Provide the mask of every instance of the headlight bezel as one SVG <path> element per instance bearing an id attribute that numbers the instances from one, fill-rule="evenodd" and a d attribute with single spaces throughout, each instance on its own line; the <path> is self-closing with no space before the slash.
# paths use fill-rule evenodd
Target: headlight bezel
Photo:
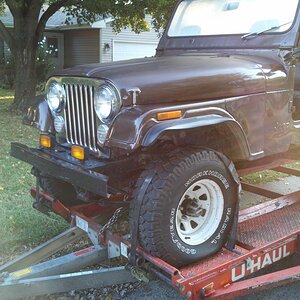
<path id="1" fill-rule="evenodd" d="M 96 114 L 98 118 L 101 123 L 109 126 L 115 117 L 119 112 L 121 107 L 121 102 L 120 97 L 118 93 L 114 87 L 106 83 L 104 83 L 97 88 L 95 89 L 94 98 L 94 109 Z"/>
<path id="2" fill-rule="evenodd" d="M 51 80 L 47 85 L 47 89 L 46 100 L 48 104 L 49 108 L 54 115 L 56 115 L 60 113 L 64 110 L 66 103 L 66 93 L 63 86 L 58 82 L 54 80 Z M 55 99 L 55 95 L 57 98 L 57 103 L 54 104 Z M 51 98 L 51 93 L 53 93 L 52 97 Z"/>

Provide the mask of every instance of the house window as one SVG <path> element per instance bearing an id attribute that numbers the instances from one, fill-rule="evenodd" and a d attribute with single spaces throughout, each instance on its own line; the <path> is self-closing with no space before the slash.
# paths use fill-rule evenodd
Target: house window
<path id="1" fill-rule="evenodd" d="M 59 48 L 58 42 L 58 38 L 52 37 L 47 37 L 47 45 L 48 51 L 51 57 L 52 56 L 54 58 L 58 58 L 58 46 Z"/>
<path id="2" fill-rule="evenodd" d="M 60 69 L 62 69 L 64 65 L 64 35 L 63 33 L 45 32 L 45 37 L 44 44 L 51 62 L 55 68 Z"/>

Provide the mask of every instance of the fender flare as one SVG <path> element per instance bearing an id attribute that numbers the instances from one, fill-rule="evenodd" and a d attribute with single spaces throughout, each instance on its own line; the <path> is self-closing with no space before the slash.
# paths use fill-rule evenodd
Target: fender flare
<path id="1" fill-rule="evenodd" d="M 53 118 L 48 105 L 45 99 L 45 95 L 40 95 L 42 96 L 37 96 L 35 99 L 35 104 L 29 107 L 27 110 L 26 114 L 23 119 L 23 124 L 26 125 L 31 126 L 35 128 L 40 130 L 40 131 L 52 133 L 54 131 Z"/>
<path id="2" fill-rule="evenodd" d="M 229 128 L 231 133 L 235 136 L 239 142 L 242 152 L 245 157 L 250 157 L 251 153 L 249 145 L 247 140 L 246 135 L 243 129 L 239 123 L 229 115 L 227 116 L 223 116 L 215 114 L 208 114 L 210 115 L 205 115 L 182 119 L 178 120 L 166 121 L 157 124 L 152 127 L 147 131 L 142 140 L 142 147 L 150 147 L 163 136 L 174 132 L 178 132 L 184 130 L 189 130 L 196 129 L 224 124 Z"/>

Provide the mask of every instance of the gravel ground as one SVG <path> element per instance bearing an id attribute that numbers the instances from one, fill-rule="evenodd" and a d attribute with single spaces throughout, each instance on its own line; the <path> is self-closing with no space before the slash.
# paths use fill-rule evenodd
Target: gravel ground
<path id="1" fill-rule="evenodd" d="M 293 284 L 287 285 L 283 287 L 272 289 L 267 290 L 263 292 L 254 294 L 241 298 L 238 299 L 240 300 L 284 300 L 282 299 L 289 300 L 299 300 L 300 298 L 300 285 L 299 283 L 295 283 Z"/>
<path id="2" fill-rule="evenodd" d="M 185 299 L 180 295 L 172 288 L 168 286 L 161 282 L 153 281 L 147 286 L 140 290 L 135 291 L 123 299 L 130 300 L 134 300 L 138 299 L 143 300 L 173 300 L 181 300 Z M 299 282 L 294 284 L 274 289 L 267 290 L 260 293 L 256 293 L 243 297 L 236 298 L 236 300 L 289 300 L 300 300 L 300 286 Z"/>
<path id="3" fill-rule="evenodd" d="M 40 299 L 47 300 L 106 300 L 114 299 L 117 300 L 121 299 L 130 300 L 181 300 L 185 299 L 176 290 L 162 282 L 157 280 L 152 280 L 149 284 L 136 287 L 134 291 L 128 294 L 125 293 L 135 287 L 128 284 L 110 288 L 106 288 L 102 290 L 93 290 L 74 292 L 71 293 L 53 296 L 34 298 L 29 299 L 34 300 Z M 300 283 L 294 283 L 286 286 L 267 290 L 263 292 L 253 294 L 243 297 L 236 298 L 236 300 L 280 300 L 284 299 L 289 300 L 300 300 Z"/>

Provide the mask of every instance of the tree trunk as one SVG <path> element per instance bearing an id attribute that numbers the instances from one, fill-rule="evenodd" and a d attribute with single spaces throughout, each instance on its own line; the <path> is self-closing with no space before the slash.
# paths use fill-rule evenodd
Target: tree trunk
<path id="1" fill-rule="evenodd" d="M 34 101 L 36 93 L 36 66 L 37 46 L 33 43 L 27 49 L 23 51 L 18 49 L 14 56 L 15 62 L 16 78 L 15 96 L 14 101 L 12 107 L 15 110 L 22 111 L 24 112 Z"/>
<path id="2" fill-rule="evenodd" d="M 5 0 L 5 2 L 12 14 L 14 19 L 14 26 L 12 33 L 5 27 L 4 23 L 0 20 L 0 37 L 3 38 L 9 47 L 13 56 L 15 64 L 15 82 L 16 80 L 15 98 L 11 109 L 25 111 L 30 104 L 34 102 L 37 81 L 36 74 L 36 62 L 39 43 L 48 20 L 54 13 L 67 4 L 75 4 L 78 2 L 74 0 L 61 0 L 51 1 L 52 2 L 45 11 L 42 10 L 43 4 L 50 2 L 50 1 L 34 0 L 27 1 Z"/>
<path id="3" fill-rule="evenodd" d="M 37 33 L 37 30 L 42 1 L 32 1 L 31 5 L 26 5 L 26 1 L 20 6 L 16 6 L 12 12 L 14 16 L 14 26 L 13 33 L 14 39 L 11 51 L 14 60 L 15 68 L 15 98 L 11 109 L 22 111 L 24 112 L 33 101 L 35 97 L 36 87 L 36 64 L 38 44 L 41 35 Z"/>

